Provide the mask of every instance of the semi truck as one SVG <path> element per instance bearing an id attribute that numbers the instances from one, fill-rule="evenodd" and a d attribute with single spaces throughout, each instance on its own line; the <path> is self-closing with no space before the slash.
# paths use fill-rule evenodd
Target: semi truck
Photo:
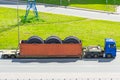
<path id="1" fill-rule="evenodd" d="M 31 37 L 27 40 L 21 40 L 19 44 L 19 51 L 12 53 L 9 54 L 7 53 L 2 54 L 2 58 L 4 59 L 13 58 L 11 59 L 18 58 L 41 58 L 46 57 L 44 58 L 59 57 L 78 57 L 82 59 L 83 58 L 115 58 L 116 56 L 116 44 L 115 40 L 114 40 L 110 38 L 106 38 L 104 44 L 104 49 L 100 48 L 102 47 L 98 45 L 99 46 L 93 46 L 83 47 L 82 45 L 82 41 L 76 37 L 72 36 L 67 37 L 63 40 L 62 41 L 59 37 L 55 36 L 51 36 L 49 37 L 45 40 L 44 40 L 41 38 L 37 36 L 33 36 Z"/>

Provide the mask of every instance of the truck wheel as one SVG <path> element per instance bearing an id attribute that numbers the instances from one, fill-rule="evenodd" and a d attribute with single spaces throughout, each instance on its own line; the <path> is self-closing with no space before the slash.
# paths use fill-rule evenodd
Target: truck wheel
<path id="1" fill-rule="evenodd" d="M 86 58 L 92 58 L 92 56 L 90 55 L 86 55 Z"/>
<path id="2" fill-rule="evenodd" d="M 11 59 L 15 59 L 17 57 L 15 55 L 11 55 L 10 57 Z"/>
<path id="3" fill-rule="evenodd" d="M 98 58 L 98 55 L 96 54 L 95 53 L 94 58 Z"/>
<path id="4" fill-rule="evenodd" d="M 38 44 L 44 43 L 44 40 L 41 40 L 43 39 L 37 36 L 33 36 L 31 37 L 27 40 L 27 43 L 33 44 L 40 43 Z"/>
<path id="5" fill-rule="evenodd" d="M 55 44 L 53 43 L 57 44 L 60 43 L 61 45 L 62 41 L 59 37 L 55 36 L 51 36 L 47 38 L 45 42 L 46 43 L 51 44 Z"/>
<path id="6" fill-rule="evenodd" d="M 112 58 L 112 55 L 111 54 L 107 54 L 106 57 L 108 58 Z"/>
<path id="7" fill-rule="evenodd" d="M 2 58 L 4 59 L 8 59 L 10 57 L 7 55 L 3 55 Z"/>
<path id="8" fill-rule="evenodd" d="M 81 43 L 81 39 L 80 41 L 77 37 L 72 36 L 68 36 L 70 37 L 66 37 L 64 40 L 64 43 L 75 43 L 73 44 L 77 43 Z"/>

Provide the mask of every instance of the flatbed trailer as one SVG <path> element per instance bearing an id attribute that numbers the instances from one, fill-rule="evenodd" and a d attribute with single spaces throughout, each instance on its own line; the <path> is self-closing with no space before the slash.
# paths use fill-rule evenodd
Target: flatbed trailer
<path id="1" fill-rule="evenodd" d="M 20 53 L 19 57 L 82 57 L 82 44 L 81 43 L 79 44 L 26 44 L 22 43 L 21 45 L 20 43 Z"/>
<path id="2" fill-rule="evenodd" d="M 83 48 L 82 43 L 82 42 L 77 39 L 78 38 L 72 37 L 65 39 L 65 41 L 61 41 L 55 37 L 49 38 L 45 43 L 45 40 L 43 41 L 35 37 L 33 37 L 33 38 L 27 41 L 25 39 L 24 41 L 22 40 L 19 45 L 19 52 L 14 53 L 10 54 L 4 53 L 6 54 L 2 54 L 2 58 L 6 59 L 9 58 L 40 58 L 47 57 L 45 58 L 58 57 L 75 57 L 84 58 L 82 57 L 87 58 L 115 58 L 116 56 L 116 44 L 114 40 L 109 38 L 107 39 L 105 39 L 105 45 L 104 50 L 99 46 L 89 46 L 85 48 Z M 35 42 L 37 43 L 34 43 Z"/>

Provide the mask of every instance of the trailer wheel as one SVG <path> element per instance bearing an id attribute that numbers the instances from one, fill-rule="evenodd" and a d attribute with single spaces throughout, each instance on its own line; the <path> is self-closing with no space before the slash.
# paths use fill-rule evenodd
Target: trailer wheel
<path id="1" fill-rule="evenodd" d="M 94 58 L 98 58 L 98 55 L 96 54 L 95 53 Z"/>
<path id="2" fill-rule="evenodd" d="M 11 60 L 12 59 L 15 59 L 17 57 L 14 55 L 10 55 Z"/>
<path id="3" fill-rule="evenodd" d="M 3 60 L 4 59 L 8 59 L 10 57 L 7 55 L 2 55 Z"/>
<path id="4" fill-rule="evenodd" d="M 92 58 L 92 56 L 90 55 L 86 55 L 86 58 Z"/>
<path id="5" fill-rule="evenodd" d="M 59 37 L 55 36 L 51 36 L 49 37 L 45 40 L 45 43 L 51 44 L 55 44 L 53 43 L 58 44 L 60 43 L 61 45 L 62 41 Z"/>
<path id="6" fill-rule="evenodd" d="M 111 54 L 107 54 L 106 57 L 108 58 L 112 58 L 112 55 Z"/>
<path id="7" fill-rule="evenodd" d="M 37 36 L 34 36 L 30 37 L 27 41 L 27 43 L 33 44 L 40 43 L 38 44 L 44 43 L 44 40 L 41 38 Z"/>
<path id="8" fill-rule="evenodd" d="M 77 43 L 81 43 L 81 39 L 80 41 L 77 37 L 72 36 L 68 36 L 70 37 L 66 37 L 64 40 L 64 43 L 75 43 L 73 44 Z"/>

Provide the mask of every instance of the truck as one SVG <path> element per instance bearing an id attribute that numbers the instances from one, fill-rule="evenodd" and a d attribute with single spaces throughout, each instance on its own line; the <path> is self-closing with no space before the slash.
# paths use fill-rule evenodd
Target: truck
<path id="1" fill-rule="evenodd" d="M 116 56 L 116 44 L 115 40 L 114 40 L 110 38 L 106 38 L 104 44 L 104 51 L 99 45 L 97 46 L 93 46 L 83 47 L 82 45 L 82 41 L 77 38 L 78 37 L 71 36 L 67 37 L 63 40 L 62 41 L 59 37 L 55 36 L 51 36 L 49 37 L 45 40 L 44 40 L 41 38 L 37 36 L 33 36 L 31 37 L 27 40 L 21 40 L 19 44 L 19 51 L 12 53 L 6 53 L 2 54 L 2 58 L 4 59 L 13 58 L 11 59 L 18 58 L 41 58 L 46 57 L 44 58 L 59 57 L 77 57 L 81 59 L 84 58 L 115 58 Z"/>

